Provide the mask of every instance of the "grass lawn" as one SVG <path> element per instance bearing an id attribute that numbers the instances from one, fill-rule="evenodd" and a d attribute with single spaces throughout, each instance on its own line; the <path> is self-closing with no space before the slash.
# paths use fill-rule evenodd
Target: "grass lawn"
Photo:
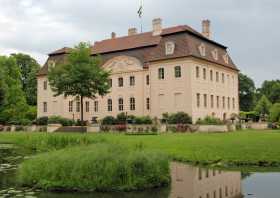
<path id="1" fill-rule="evenodd" d="M 56 150 L 67 146 L 71 146 L 83 144 L 92 144 L 101 142 L 122 144 L 131 148 L 136 147 L 142 147 L 149 150 L 161 151 L 169 155 L 172 159 L 186 162 L 206 164 L 214 164 L 224 166 L 256 166 L 269 166 L 280 167 L 280 130 L 268 131 L 261 131 L 248 130 L 231 133 L 204 134 L 173 134 L 151 135 L 135 135 L 113 134 L 54 134 L 32 133 L 0 133 L 0 143 L 13 143 L 17 145 L 42 151 L 55 148 Z"/>

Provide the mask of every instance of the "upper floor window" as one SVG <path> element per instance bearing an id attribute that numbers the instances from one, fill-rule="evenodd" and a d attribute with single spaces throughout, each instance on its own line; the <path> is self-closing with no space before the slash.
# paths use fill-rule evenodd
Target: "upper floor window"
<path id="1" fill-rule="evenodd" d="M 47 83 L 48 85 L 47 81 L 44 81 L 43 84 L 43 89 L 46 90 L 47 90 Z"/>
<path id="2" fill-rule="evenodd" d="M 98 112 L 98 101 L 94 101 L 94 112 Z"/>
<path id="3" fill-rule="evenodd" d="M 46 114 L 47 110 L 47 102 L 43 102 L 43 112 L 45 112 Z"/>
<path id="4" fill-rule="evenodd" d="M 166 55 L 170 55 L 174 54 L 175 48 L 175 43 L 173 41 L 169 41 L 165 43 L 165 51 Z"/>
<path id="5" fill-rule="evenodd" d="M 111 80 L 110 78 L 108 83 L 111 89 L 113 83 L 112 82 L 112 78 Z"/>
<path id="6" fill-rule="evenodd" d="M 160 79 L 164 79 L 164 68 L 159 68 L 158 71 L 158 78 Z"/>
<path id="7" fill-rule="evenodd" d="M 206 80 L 206 68 L 203 68 L 203 79 Z"/>
<path id="8" fill-rule="evenodd" d="M 230 97 L 228 97 L 228 109 L 230 109 Z"/>
<path id="9" fill-rule="evenodd" d="M 121 77 L 119 78 L 118 79 L 118 85 L 119 87 L 123 87 L 123 78 Z"/>
<path id="10" fill-rule="evenodd" d="M 212 55 L 215 60 L 217 61 L 218 59 L 218 50 L 216 49 L 212 51 Z"/>
<path id="11" fill-rule="evenodd" d="M 73 101 L 69 101 L 69 112 L 73 112 Z"/>
<path id="12" fill-rule="evenodd" d="M 216 72 L 216 82 L 219 82 L 219 72 Z"/>
<path id="13" fill-rule="evenodd" d="M 224 109 L 225 107 L 225 97 L 223 96 L 222 101 L 222 105 Z"/>
<path id="14" fill-rule="evenodd" d="M 146 85 L 149 85 L 150 83 L 150 79 L 149 75 L 146 75 Z"/>
<path id="15" fill-rule="evenodd" d="M 220 100 L 219 96 L 216 96 L 216 105 L 218 109 L 220 105 L 218 104 L 220 104 Z"/>
<path id="16" fill-rule="evenodd" d="M 232 106 L 234 110 L 235 108 L 235 98 L 232 98 Z"/>
<path id="17" fill-rule="evenodd" d="M 225 54 L 224 54 L 223 58 L 226 64 L 230 63 L 229 62 L 229 57 L 227 53 Z"/>
<path id="18" fill-rule="evenodd" d="M 200 69 L 197 65 L 196 70 L 196 78 L 199 78 L 200 76 Z"/>
<path id="19" fill-rule="evenodd" d="M 136 98 L 132 97 L 130 99 L 130 110 L 133 111 L 135 110 L 135 99 Z"/>
<path id="20" fill-rule="evenodd" d="M 174 71 L 175 69 L 175 78 L 180 78 L 181 76 L 181 66 L 175 66 Z"/>
<path id="21" fill-rule="evenodd" d="M 86 112 L 89 112 L 90 108 L 90 104 L 89 101 L 86 101 Z"/>
<path id="22" fill-rule="evenodd" d="M 123 98 L 119 98 L 118 101 L 118 103 L 119 111 L 123 111 L 124 109 Z"/>
<path id="23" fill-rule="evenodd" d="M 214 95 L 211 95 L 211 100 L 210 98 L 211 102 L 211 108 L 214 108 Z"/>
<path id="24" fill-rule="evenodd" d="M 130 76 L 130 86 L 134 86 L 135 84 L 135 77 L 134 76 Z"/>
<path id="25" fill-rule="evenodd" d="M 197 93 L 197 107 L 200 107 L 200 95 L 201 94 Z"/>
<path id="26" fill-rule="evenodd" d="M 108 99 L 107 102 L 108 111 L 111 112 L 112 110 L 112 99 Z"/>
<path id="27" fill-rule="evenodd" d="M 226 74 L 222 73 L 222 83 L 226 82 L 225 81 L 225 75 Z"/>
<path id="28" fill-rule="evenodd" d="M 213 70 L 210 70 L 210 80 L 213 81 Z"/>

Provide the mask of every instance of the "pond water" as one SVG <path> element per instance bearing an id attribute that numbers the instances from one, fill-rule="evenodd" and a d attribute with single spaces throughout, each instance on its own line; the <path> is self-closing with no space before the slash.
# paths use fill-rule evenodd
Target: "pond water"
<path id="1" fill-rule="evenodd" d="M 42 192 L 31 189 L 17 187 L 15 179 L 16 166 L 17 160 L 10 162 L 5 159 L 11 159 L 10 157 L 16 153 L 7 145 L 0 145 L 0 198 L 13 197 L 22 197 L 33 198 L 37 197 L 44 198 L 86 198 L 90 197 L 101 198 L 145 198 L 149 197 L 156 198 L 243 198 L 278 198 L 280 193 L 280 173 L 243 173 L 236 171 L 225 171 L 210 169 L 196 167 L 180 163 L 171 163 L 171 170 L 172 182 L 170 187 L 147 190 L 139 192 L 121 193 L 50 193 Z"/>

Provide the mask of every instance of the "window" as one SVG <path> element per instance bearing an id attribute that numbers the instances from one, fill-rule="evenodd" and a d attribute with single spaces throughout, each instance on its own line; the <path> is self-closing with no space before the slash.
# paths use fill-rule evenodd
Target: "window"
<path id="1" fill-rule="evenodd" d="M 118 101 L 118 103 L 119 111 L 123 111 L 124 109 L 123 102 L 123 98 L 119 98 Z"/>
<path id="2" fill-rule="evenodd" d="M 211 95 L 211 108 L 214 108 L 214 95 Z"/>
<path id="3" fill-rule="evenodd" d="M 76 112 L 80 112 L 80 105 L 81 105 L 79 100 L 78 102 L 77 100 L 76 105 Z"/>
<path id="4" fill-rule="evenodd" d="M 146 75 L 146 85 L 149 85 L 150 84 L 150 80 L 149 75 Z"/>
<path id="5" fill-rule="evenodd" d="M 202 169 L 200 168 L 198 168 L 198 179 L 201 180 L 202 178 Z"/>
<path id="6" fill-rule="evenodd" d="M 201 43 L 201 45 L 199 47 L 199 51 L 201 56 L 205 56 L 206 54 L 206 49 L 205 44 Z"/>
<path id="7" fill-rule="evenodd" d="M 206 80 L 206 68 L 203 68 L 203 79 Z"/>
<path id="8" fill-rule="evenodd" d="M 164 79 L 164 68 L 159 68 L 158 71 L 158 78 L 160 79 Z"/>
<path id="9" fill-rule="evenodd" d="M 213 198 L 217 198 L 216 195 L 216 191 L 214 191 L 213 194 Z"/>
<path id="10" fill-rule="evenodd" d="M 123 87 L 123 78 L 121 77 L 119 78 L 118 79 L 118 85 L 119 87 Z"/>
<path id="11" fill-rule="evenodd" d="M 130 99 L 130 110 L 133 111 L 135 110 L 135 99 L 136 98 L 132 97 Z"/>
<path id="12" fill-rule="evenodd" d="M 219 72 L 216 72 L 216 82 L 219 82 Z"/>
<path id="13" fill-rule="evenodd" d="M 112 112 L 112 99 L 108 99 L 107 101 L 108 111 L 111 112 Z"/>
<path id="14" fill-rule="evenodd" d="M 149 110 L 150 110 L 150 98 L 146 98 L 146 109 Z"/>
<path id="15" fill-rule="evenodd" d="M 174 68 L 175 72 L 175 78 L 180 78 L 181 76 L 181 67 L 179 66 L 177 66 Z"/>
<path id="16" fill-rule="evenodd" d="M 90 106 L 90 105 L 89 101 L 86 101 L 86 112 L 89 112 Z"/>
<path id="17" fill-rule="evenodd" d="M 230 97 L 228 97 L 228 109 L 230 109 Z"/>
<path id="18" fill-rule="evenodd" d="M 197 107 L 200 107 L 200 95 L 201 94 L 197 93 Z"/>
<path id="19" fill-rule="evenodd" d="M 235 108 L 235 98 L 232 98 L 232 106 L 234 110 Z"/>
<path id="20" fill-rule="evenodd" d="M 206 109 L 207 105 L 207 94 L 204 94 L 204 106 Z"/>
<path id="21" fill-rule="evenodd" d="M 209 169 L 206 169 L 206 178 L 210 177 L 209 176 Z"/>
<path id="22" fill-rule="evenodd" d="M 206 195 L 206 198 L 210 198 L 210 196 L 208 192 Z"/>
<path id="23" fill-rule="evenodd" d="M 130 86 L 134 86 L 135 84 L 135 77 L 134 76 L 130 76 Z"/>
<path id="24" fill-rule="evenodd" d="M 47 102 L 43 102 L 43 112 L 45 112 L 46 114 L 47 110 Z"/>
<path id="25" fill-rule="evenodd" d="M 216 104 L 217 108 L 219 108 L 219 104 L 220 100 L 219 102 L 219 96 L 216 96 Z"/>
<path id="26" fill-rule="evenodd" d="M 219 191 L 219 198 L 222 198 L 222 188 L 220 188 Z"/>
<path id="27" fill-rule="evenodd" d="M 98 112 L 98 101 L 94 101 L 94 112 Z"/>
<path id="28" fill-rule="evenodd" d="M 223 72 L 222 74 L 222 83 L 226 82 L 225 81 L 225 76 Z"/>
<path id="29" fill-rule="evenodd" d="M 222 105 L 224 109 L 225 107 L 225 97 L 223 97 L 222 100 Z"/>
<path id="30" fill-rule="evenodd" d="M 225 195 L 227 198 L 228 194 L 228 187 L 226 185 L 225 190 Z"/>
<path id="31" fill-rule="evenodd" d="M 44 81 L 43 84 L 43 89 L 46 90 L 47 90 L 47 81 Z"/>
<path id="32" fill-rule="evenodd" d="M 210 80 L 213 81 L 213 72 L 214 71 L 210 70 Z"/>
<path id="33" fill-rule="evenodd" d="M 73 101 L 69 101 L 69 112 L 73 112 Z"/>
<path id="34" fill-rule="evenodd" d="M 111 80 L 110 78 L 108 83 L 111 89 L 112 86 L 112 79 Z"/>
<path id="35" fill-rule="evenodd" d="M 218 59 L 218 50 L 216 49 L 212 51 L 212 55 L 215 60 L 217 61 Z"/>
<path id="36" fill-rule="evenodd" d="M 174 53 L 175 47 L 175 43 L 173 41 L 169 41 L 165 43 L 165 51 L 166 55 L 171 55 Z"/>
<path id="37" fill-rule="evenodd" d="M 200 70 L 198 66 L 196 68 L 196 78 L 199 78 L 200 76 Z"/>

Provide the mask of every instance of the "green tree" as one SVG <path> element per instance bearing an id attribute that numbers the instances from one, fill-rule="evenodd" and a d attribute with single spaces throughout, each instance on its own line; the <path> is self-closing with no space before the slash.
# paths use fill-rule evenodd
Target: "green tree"
<path id="1" fill-rule="evenodd" d="M 0 111 L 0 121 L 3 122 L 19 121 L 25 118 L 25 114 L 28 110 L 28 105 L 27 105 L 24 93 L 22 90 L 21 80 L 21 76 L 20 71 L 17 65 L 16 66 L 16 61 L 13 57 L 9 57 L 1 56 L 0 59 L 0 71 L 2 72 L 3 78 L 2 76 L 2 81 L 4 85 L 4 89 L 3 90 L 5 91 L 3 103 L 1 106 Z"/>
<path id="2" fill-rule="evenodd" d="M 264 81 L 260 89 L 258 89 L 258 91 L 260 95 L 265 95 L 272 103 L 276 103 L 280 102 L 280 80 L 272 80 L 270 81 Z"/>
<path id="3" fill-rule="evenodd" d="M 262 116 L 269 115 L 269 112 L 272 105 L 270 101 L 269 101 L 265 95 L 263 95 L 257 103 L 256 108 L 255 106 L 255 110 L 258 114 Z"/>
<path id="4" fill-rule="evenodd" d="M 247 76 L 241 73 L 239 73 L 239 91 L 240 109 L 242 111 L 250 111 L 254 109 L 255 103 L 255 92 L 256 90 L 255 85 L 253 80 Z"/>
<path id="5" fill-rule="evenodd" d="M 40 66 L 35 59 L 28 55 L 19 53 L 20 54 L 13 54 L 12 56 L 14 57 L 19 68 L 20 69 L 21 77 L 22 88 L 25 94 L 26 99 L 28 104 L 31 105 L 36 105 L 37 103 L 37 82 L 36 75 L 40 68 Z"/>
<path id="6" fill-rule="evenodd" d="M 102 96 L 106 95 L 108 92 L 110 87 L 108 82 L 108 78 L 110 73 L 104 70 L 101 66 L 101 57 L 91 57 L 91 48 L 89 44 L 85 43 L 81 43 L 74 48 L 68 56 L 67 63 L 63 64 L 57 65 L 49 70 L 48 77 L 49 83 L 56 96 L 60 95 L 69 96 L 79 96 L 81 105 L 81 121 L 84 122 L 83 114 L 84 110 L 83 105 L 84 98 L 90 98 L 94 99 L 97 95 Z"/>
<path id="7" fill-rule="evenodd" d="M 273 122 L 280 122 L 280 103 L 276 103 L 271 107 L 270 112 L 270 120 Z"/>

